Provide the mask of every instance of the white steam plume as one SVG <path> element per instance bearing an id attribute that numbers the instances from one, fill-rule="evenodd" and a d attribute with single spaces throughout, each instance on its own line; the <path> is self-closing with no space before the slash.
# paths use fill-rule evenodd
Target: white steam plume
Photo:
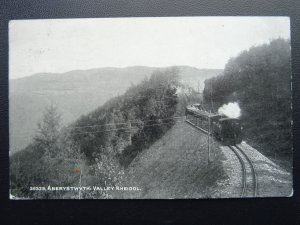
<path id="1" fill-rule="evenodd" d="M 238 103 L 236 102 L 231 102 L 227 104 L 225 104 L 221 107 L 218 109 L 218 113 L 222 115 L 224 115 L 230 118 L 239 118 L 241 114 L 241 110 Z"/>

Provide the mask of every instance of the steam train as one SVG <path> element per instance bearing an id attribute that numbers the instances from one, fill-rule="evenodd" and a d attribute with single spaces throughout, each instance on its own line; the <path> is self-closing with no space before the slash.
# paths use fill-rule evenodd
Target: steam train
<path id="1" fill-rule="evenodd" d="M 242 142 L 242 128 L 241 121 L 236 118 L 230 118 L 224 115 L 217 114 L 208 112 L 202 109 L 201 110 L 201 105 L 197 104 L 185 107 L 186 121 L 204 132 L 214 136 L 218 140 L 225 145 L 233 145 L 238 144 Z"/>

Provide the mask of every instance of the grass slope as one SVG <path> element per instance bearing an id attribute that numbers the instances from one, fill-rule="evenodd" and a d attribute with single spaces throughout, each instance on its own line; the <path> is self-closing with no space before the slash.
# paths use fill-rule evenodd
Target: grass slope
<path id="1" fill-rule="evenodd" d="M 224 157 L 220 151 L 212 151 L 212 161 L 207 168 L 207 136 L 191 127 L 183 121 L 178 121 L 163 137 L 156 142 L 148 149 L 142 152 L 137 157 L 127 169 L 124 184 L 130 186 L 138 186 L 142 190 L 138 192 L 125 192 L 123 198 L 162 198 L 166 199 L 175 198 L 207 198 L 211 196 L 216 185 L 221 181 L 228 179 L 221 164 L 222 158 Z M 213 142 L 212 149 L 218 149 L 218 145 Z"/>

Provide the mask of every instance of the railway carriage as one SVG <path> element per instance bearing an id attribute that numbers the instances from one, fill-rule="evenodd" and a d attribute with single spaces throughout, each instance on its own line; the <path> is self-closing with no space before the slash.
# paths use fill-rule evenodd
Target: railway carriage
<path id="1" fill-rule="evenodd" d="M 188 121 L 199 128 L 206 133 L 210 133 L 210 134 L 215 136 L 217 140 L 221 141 L 224 145 L 233 145 L 241 143 L 242 139 L 242 128 L 240 120 L 235 118 L 231 118 L 218 114 L 211 113 L 203 110 L 199 110 L 198 105 L 187 106 L 185 112 L 187 121 Z"/>

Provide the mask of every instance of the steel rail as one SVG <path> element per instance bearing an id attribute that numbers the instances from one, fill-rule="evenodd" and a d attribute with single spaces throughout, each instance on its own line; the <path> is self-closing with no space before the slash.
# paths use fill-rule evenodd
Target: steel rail
<path id="1" fill-rule="evenodd" d="M 235 145 L 236 148 L 241 152 L 248 162 L 252 171 L 253 178 L 254 188 L 253 193 L 255 198 L 257 195 L 258 185 L 258 181 L 256 172 L 252 161 L 248 156 L 239 146 Z"/>
<path id="2" fill-rule="evenodd" d="M 247 173 L 246 175 L 246 168 L 244 160 L 242 158 L 237 151 L 238 150 L 235 150 L 233 146 L 228 146 L 235 154 L 239 160 L 240 164 L 241 164 L 243 173 L 242 178 L 242 184 L 243 182 L 241 197 L 244 197 L 247 186 L 246 177 Z"/>

